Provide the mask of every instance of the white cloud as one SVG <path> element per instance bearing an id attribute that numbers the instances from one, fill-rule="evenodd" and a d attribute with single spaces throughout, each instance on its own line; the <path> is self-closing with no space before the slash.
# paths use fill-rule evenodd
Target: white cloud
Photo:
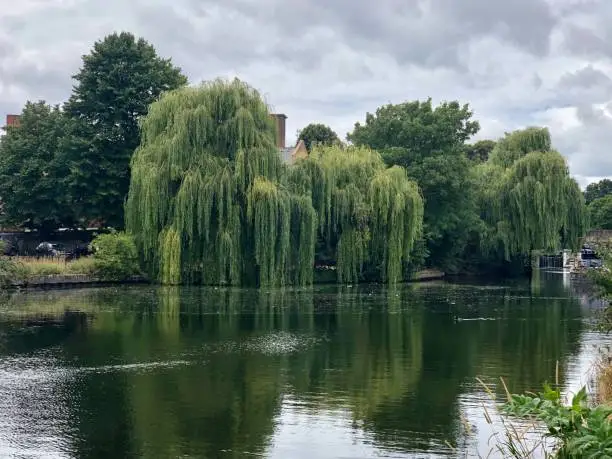
<path id="1" fill-rule="evenodd" d="M 274 109 L 288 115 L 288 138 L 309 122 L 329 123 L 342 137 L 359 121 L 382 104 L 432 97 L 434 102 L 457 99 L 470 104 L 483 129 L 477 138 L 496 137 L 510 130 L 539 123 L 550 127 L 555 145 L 568 159 L 572 172 L 583 182 L 612 175 L 612 157 L 606 149 L 612 142 L 612 120 L 596 108 L 612 100 L 612 34 L 608 26 L 612 18 L 612 2 L 601 0 L 523 0 L 501 3 L 488 0 L 422 0 L 414 3 L 403 0 L 340 0 L 333 2 L 318 0 L 132 0 L 21 0 L 17 2 L 0 1 L 0 115 L 19 111 L 26 99 L 44 99 L 54 103 L 67 99 L 72 86 L 70 76 L 78 71 L 81 55 L 88 52 L 94 41 L 113 31 L 128 30 L 149 40 L 162 56 L 170 56 L 194 82 L 221 76 L 238 76 L 260 89 Z"/>

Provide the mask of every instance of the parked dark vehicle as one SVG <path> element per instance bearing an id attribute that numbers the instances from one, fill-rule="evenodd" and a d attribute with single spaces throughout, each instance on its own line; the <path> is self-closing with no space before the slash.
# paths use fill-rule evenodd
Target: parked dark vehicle
<path id="1" fill-rule="evenodd" d="M 76 246 L 71 250 L 66 253 L 66 261 L 76 260 L 82 257 L 88 256 L 92 254 L 91 248 L 87 245 L 80 244 Z"/>

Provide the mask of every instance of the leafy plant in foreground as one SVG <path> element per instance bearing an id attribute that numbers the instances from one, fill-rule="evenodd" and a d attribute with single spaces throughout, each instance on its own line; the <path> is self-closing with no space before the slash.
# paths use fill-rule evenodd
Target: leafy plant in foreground
<path id="1" fill-rule="evenodd" d="M 533 418 L 544 423 L 548 430 L 547 436 L 555 438 L 558 442 L 556 456 L 561 459 L 580 458 L 607 458 L 612 457 L 612 426 L 609 419 L 612 414 L 612 408 L 602 405 L 591 407 L 588 403 L 586 389 L 582 388 L 572 399 L 571 404 L 564 405 L 559 391 L 553 389 L 546 384 L 543 392 L 539 394 L 519 395 L 512 395 L 509 401 L 504 407 L 504 413 L 525 418 Z"/>

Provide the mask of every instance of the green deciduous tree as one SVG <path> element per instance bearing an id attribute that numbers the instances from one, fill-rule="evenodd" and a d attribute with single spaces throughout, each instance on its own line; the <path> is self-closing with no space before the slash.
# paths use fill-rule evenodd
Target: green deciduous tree
<path id="1" fill-rule="evenodd" d="M 2 201 L 2 222 L 6 225 L 51 231 L 62 225 L 70 226 L 73 222 L 73 215 L 70 197 L 66 191 L 64 180 L 68 172 L 67 166 L 62 160 L 62 151 L 70 146 L 70 139 L 66 134 L 69 122 L 58 107 L 53 107 L 41 101 L 36 103 L 28 102 L 22 111 L 19 127 L 8 127 L 6 134 L 0 139 L 0 197 Z"/>
<path id="2" fill-rule="evenodd" d="M 126 227 L 134 234 L 145 265 L 150 274 L 165 283 L 254 284 L 268 285 L 289 283 L 306 284 L 312 281 L 316 216 L 310 200 L 288 191 L 280 182 L 283 165 L 274 140 L 275 129 L 266 105 L 258 93 L 240 81 L 227 82 L 219 80 L 194 88 L 187 88 L 168 93 L 152 106 L 142 125 L 142 143 L 132 160 L 132 179 L 126 209 Z"/>
<path id="3" fill-rule="evenodd" d="M 576 247 L 586 228 L 586 210 L 582 193 L 576 181 L 570 176 L 566 162 L 562 155 L 552 149 L 550 135 L 546 128 L 531 127 L 508 134 L 498 142 L 487 163 L 478 167 L 481 195 L 480 205 L 483 219 L 488 224 L 488 230 L 483 233 L 483 246 L 500 258 L 510 259 L 514 257 L 527 256 L 534 250 L 557 250 L 563 247 Z"/>
<path id="4" fill-rule="evenodd" d="M 381 280 L 395 282 L 401 279 L 402 268 L 421 229 L 423 204 L 417 187 L 401 167 L 387 168 L 379 154 L 364 148 L 323 147 L 290 168 L 283 164 L 274 141 L 275 129 L 266 105 L 258 93 L 243 82 L 217 80 L 198 87 L 181 89 L 165 95 L 152 106 L 142 125 L 142 142 L 132 160 L 132 179 L 126 209 L 126 226 L 134 236 L 148 273 L 165 283 L 256 284 L 262 285 L 307 284 L 312 283 L 317 232 L 333 250 L 342 283 L 358 280 L 360 268 L 367 262 L 378 265 Z"/>
<path id="5" fill-rule="evenodd" d="M 471 144 L 466 144 L 464 148 L 465 153 L 468 158 L 469 159 L 477 163 L 481 163 L 487 161 L 490 154 L 494 148 L 496 144 L 496 142 L 492 140 L 481 140 Z"/>
<path id="6" fill-rule="evenodd" d="M 387 168 L 381 156 L 376 152 L 364 147 L 316 147 L 308 158 L 301 161 L 288 172 L 289 182 L 296 191 L 310 196 L 318 216 L 320 237 L 335 255 L 340 283 L 361 281 L 364 268 L 371 268 L 376 280 L 392 283 L 402 280 L 404 264 L 410 260 L 411 252 L 422 231 L 423 203 L 418 187 L 408 176 L 404 168 L 397 166 Z"/>
<path id="7" fill-rule="evenodd" d="M 71 171 L 68 181 L 77 211 L 85 220 L 100 220 L 111 226 L 122 226 L 124 201 L 129 187 L 129 161 L 140 140 L 138 122 L 147 113 L 149 105 L 157 99 L 161 93 L 185 85 L 187 80 L 169 59 L 160 58 L 153 47 L 143 39 L 137 39 L 130 33 L 115 33 L 95 43 L 90 54 L 83 56 L 83 66 L 75 77 L 76 83 L 71 96 L 65 107 L 66 112 L 76 120 L 74 134 L 81 139 L 80 145 L 67 151 L 65 156 Z"/>
<path id="8" fill-rule="evenodd" d="M 406 168 L 410 177 L 418 183 L 425 200 L 424 235 L 430 255 L 429 264 L 452 270 L 457 268 L 458 258 L 462 253 L 478 220 L 475 205 L 473 180 L 471 172 L 472 164 L 464 153 L 464 142 L 479 130 L 478 122 L 471 120 L 472 114 L 468 106 L 453 102 L 443 103 L 434 108 L 430 99 L 425 101 L 417 101 L 380 107 L 375 114 L 367 113 L 365 124 L 356 123 L 353 133 L 348 134 L 348 140 L 357 145 L 366 145 L 380 152 L 389 165 L 399 165 Z"/>
<path id="9" fill-rule="evenodd" d="M 311 123 L 298 132 L 298 140 L 303 140 L 309 153 L 315 145 L 328 146 L 340 143 L 340 140 L 336 133 L 328 126 L 318 123 Z"/>
<path id="10" fill-rule="evenodd" d="M 593 229 L 612 229 L 612 194 L 608 194 L 608 195 L 595 199 L 588 205 L 588 208 L 590 220 L 590 227 Z"/>
<path id="11" fill-rule="evenodd" d="M 604 179 L 597 182 L 592 183 L 587 186 L 584 194 L 587 205 L 599 198 L 612 194 L 612 180 Z"/>

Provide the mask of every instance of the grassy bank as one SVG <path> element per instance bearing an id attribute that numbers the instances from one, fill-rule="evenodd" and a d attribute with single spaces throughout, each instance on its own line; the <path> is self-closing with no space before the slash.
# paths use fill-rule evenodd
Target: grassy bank
<path id="1" fill-rule="evenodd" d="M 75 274 L 92 276 L 96 274 L 96 260 L 92 257 L 86 257 L 76 260 L 67 262 L 63 259 L 57 258 L 38 259 L 34 257 L 15 257 L 13 260 L 22 271 L 23 277 L 25 279 L 42 276 L 64 275 Z"/>
<path id="2" fill-rule="evenodd" d="M 129 280 L 141 274 L 135 245 L 131 236 L 124 233 L 111 233 L 98 236 L 92 243 L 94 255 L 69 262 L 62 258 L 11 257 L 0 256 L 0 287 L 5 288 L 27 284 L 34 281 L 39 282 L 46 277 L 79 276 L 87 277 L 97 281 L 112 281 L 119 282 Z"/>

